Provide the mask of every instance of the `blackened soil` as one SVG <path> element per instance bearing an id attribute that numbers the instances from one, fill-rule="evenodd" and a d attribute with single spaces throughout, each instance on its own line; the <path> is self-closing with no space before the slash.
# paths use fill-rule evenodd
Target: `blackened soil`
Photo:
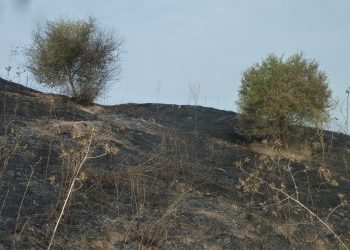
<path id="1" fill-rule="evenodd" d="M 302 159 L 280 149 L 274 149 L 270 144 L 255 143 L 255 147 L 235 129 L 238 117 L 237 113 L 201 107 L 157 104 L 128 104 L 113 106 L 94 105 L 87 107 L 76 105 L 67 97 L 41 93 L 0 79 L 0 249 L 46 249 L 72 180 L 76 177 L 75 185 L 54 238 L 53 249 L 341 249 L 350 245 L 350 210 L 346 202 L 350 193 L 348 136 L 327 131 L 325 135 L 326 149 L 324 155 L 322 150 L 313 149 L 311 155 Z M 316 218 L 310 211 L 314 213 L 336 233 L 339 239 Z M 75 176 L 75 171 L 83 161 L 80 173 Z"/>

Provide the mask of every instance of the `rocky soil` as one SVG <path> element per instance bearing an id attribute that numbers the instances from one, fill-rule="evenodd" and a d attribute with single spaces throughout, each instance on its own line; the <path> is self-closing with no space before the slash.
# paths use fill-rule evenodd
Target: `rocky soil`
<path id="1" fill-rule="evenodd" d="M 85 107 L 73 103 L 68 97 L 41 93 L 17 84 L 0 79 L 0 249 L 47 249 L 71 183 L 76 181 L 54 238 L 52 249 L 345 249 L 350 246 L 350 209 L 347 202 L 350 194 L 350 150 L 350 139 L 344 135 L 325 131 L 322 144 L 317 136 L 311 139 L 314 146 L 285 150 L 268 141 L 254 141 L 241 135 L 236 128 L 238 122 L 236 113 L 201 107 L 155 104 L 128 104 L 113 106 L 92 105 Z"/>

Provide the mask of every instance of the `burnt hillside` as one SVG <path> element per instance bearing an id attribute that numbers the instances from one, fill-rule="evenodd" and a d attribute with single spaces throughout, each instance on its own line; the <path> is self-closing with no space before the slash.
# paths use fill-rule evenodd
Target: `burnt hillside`
<path id="1" fill-rule="evenodd" d="M 350 195 L 349 140 L 347 136 L 330 132 L 325 133 L 324 144 L 314 142 L 313 147 L 301 146 L 289 151 L 277 147 L 271 142 L 266 143 L 250 141 L 236 131 L 237 113 L 201 107 L 157 104 L 127 104 L 112 106 L 95 105 L 81 106 L 72 102 L 68 97 L 38 92 L 18 84 L 0 79 L 0 249 L 47 249 L 72 182 L 75 182 L 53 240 L 52 249 L 344 249 L 350 246 L 350 211 L 347 201 Z"/>

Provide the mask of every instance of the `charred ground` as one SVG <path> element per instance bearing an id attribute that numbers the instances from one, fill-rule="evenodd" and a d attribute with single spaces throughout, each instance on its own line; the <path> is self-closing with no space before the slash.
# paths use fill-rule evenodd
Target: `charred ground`
<path id="1" fill-rule="evenodd" d="M 86 150 L 87 138 L 93 137 L 89 155 L 96 156 L 103 154 L 107 148 L 119 149 L 117 153 L 90 159 L 83 166 L 73 193 L 54 240 L 53 249 L 300 249 L 341 249 L 342 245 L 331 232 L 306 210 L 281 193 L 273 189 L 272 183 L 306 206 L 330 226 L 346 245 L 350 246 L 350 210 L 346 202 L 350 192 L 350 178 L 348 168 L 350 140 L 345 135 L 328 132 L 324 135 L 325 146 L 320 149 L 319 143 L 313 148 L 302 148 L 291 153 L 260 142 L 251 142 L 234 129 L 238 117 L 236 113 L 201 107 L 155 104 L 128 104 L 113 106 L 94 105 L 87 107 L 74 104 L 69 98 L 60 95 L 46 94 L 0 79 L 0 249 L 46 249 L 74 172 L 75 166 L 80 163 Z"/>

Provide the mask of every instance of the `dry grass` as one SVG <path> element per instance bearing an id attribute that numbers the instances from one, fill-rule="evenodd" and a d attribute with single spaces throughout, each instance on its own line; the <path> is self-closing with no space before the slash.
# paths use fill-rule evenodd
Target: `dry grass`
<path id="1" fill-rule="evenodd" d="M 305 162 L 307 161 L 311 161 L 313 158 L 313 151 L 310 147 L 306 145 L 302 147 L 297 148 L 285 149 L 278 147 L 274 147 L 274 145 L 270 145 L 266 143 L 252 143 L 249 145 L 249 149 L 254 152 L 271 157 L 275 158 L 276 157 L 281 157 L 295 161 Z"/>

